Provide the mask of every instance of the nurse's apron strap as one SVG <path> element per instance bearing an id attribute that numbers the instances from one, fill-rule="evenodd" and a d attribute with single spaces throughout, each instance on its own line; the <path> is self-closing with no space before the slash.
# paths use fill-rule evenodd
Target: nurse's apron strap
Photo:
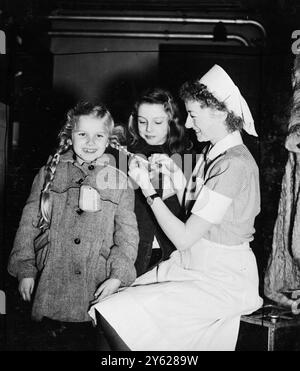
<path id="1" fill-rule="evenodd" d="M 210 145 L 208 145 L 203 152 L 203 161 L 195 173 L 193 173 L 189 183 L 192 182 L 186 189 L 184 193 L 184 201 L 183 205 L 185 205 L 185 221 L 190 217 L 192 209 L 197 199 L 197 195 L 195 193 L 197 189 L 198 193 L 199 195 L 199 188 L 205 184 L 209 178 L 208 174 L 211 167 L 220 157 L 224 156 L 225 152 L 221 153 L 217 157 L 210 161 L 207 156 L 210 149 Z M 200 178 L 202 180 L 201 185 L 199 182 Z"/>
<path id="2" fill-rule="evenodd" d="M 193 171 L 189 181 L 186 186 L 183 196 L 182 207 L 183 211 L 182 213 L 184 221 L 186 221 L 190 215 L 190 212 L 192 208 L 194 201 L 194 193 L 196 189 L 196 180 L 199 175 L 203 172 L 204 165 L 207 160 L 207 154 L 209 150 L 210 146 L 211 145 L 207 145 L 203 150 L 201 155 L 201 160 L 199 159 Z"/>

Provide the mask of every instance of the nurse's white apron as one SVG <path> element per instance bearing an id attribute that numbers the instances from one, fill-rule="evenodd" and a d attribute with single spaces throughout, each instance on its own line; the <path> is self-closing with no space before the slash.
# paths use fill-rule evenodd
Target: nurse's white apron
<path id="1" fill-rule="evenodd" d="M 132 351 L 189 351 L 212 350 L 234 350 L 238 334 L 240 315 L 251 313 L 262 305 L 262 301 L 258 294 L 258 276 L 255 256 L 247 243 L 236 246 L 227 246 L 214 243 L 201 238 L 192 248 L 182 252 L 174 251 L 169 259 L 150 271 L 139 277 L 131 287 L 124 289 L 96 304 L 88 312 L 95 321 L 95 310 L 99 311 L 117 332 Z"/>

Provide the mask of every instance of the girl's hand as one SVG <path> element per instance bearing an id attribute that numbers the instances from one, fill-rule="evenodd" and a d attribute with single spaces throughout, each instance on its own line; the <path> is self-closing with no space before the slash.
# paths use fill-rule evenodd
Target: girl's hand
<path id="1" fill-rule="evenodd" d="M 18 288 L 19 292 L 22 297 L 23 300 L 26 301 L 30 301 L 31 299 L 31 295 L 33 291 L 35 283 L 35 282 L 34 278 L 24 278 L 20 280 Z"/>
<path id="2" fill-rule="evenodd" d="M 96 299 L 91 302 L 92 305 L 97 303 L 106 297 L 118 291 L 119 288 L 121 284 L 121 282 L 119 279 L 115 278 L 109 278 L 100 285 L 96 291 L 94 295 L 95 298 Z"/>
<path id="3" fill-rule="evenodd" d="M 142 191 L 146 191 L 149 189 L 153 188 L 152 184 L 151 183 L 147 165 L 143 162 L 138 160 L 137 158 L 133 158 L 130 163 L 129 166 L 129 170 L 128 174 L 137 184 L 142 190 Z"/>
<path id="4" fill-rule="evenodd" d="M 174 188 L 177 192 L 180 191 L 184 190 L 185 187 L 187 182 L 185 177 L 182 171 L 170 157 L 165 154 L 155 154 L 150 157 L 150 163 L 154 166 L 159 166 L 160 170 L 162 173 L 170 178 L 173 184 Z"/>

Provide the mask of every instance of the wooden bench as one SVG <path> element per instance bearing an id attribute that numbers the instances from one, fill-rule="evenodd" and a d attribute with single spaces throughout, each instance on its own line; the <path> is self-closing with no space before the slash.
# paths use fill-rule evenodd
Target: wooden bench
<path id="1" fill-rule="evenodd" d="M 240 330 L 236 348 L 237 351 L 279 351 L 300 350 L 300 315 L 294 315 L 292 312 L 285 308 L 269 304 L 271 305 L 265 305 L 257 311 L 249 315 L 245 315 L 241 317 Z"/>
<path id="2" fill-rule="evenodd" d="M 5 294 L 1 289 L 0 291 L 0 314 L 6 314 L 6 299 Z"/>
<path id="3" fill-rule="evenodd" d="M 5 349 L 6 331 L 6 298 L 5 294 L 1 289 L 0 292 L 0 351 Z"/>

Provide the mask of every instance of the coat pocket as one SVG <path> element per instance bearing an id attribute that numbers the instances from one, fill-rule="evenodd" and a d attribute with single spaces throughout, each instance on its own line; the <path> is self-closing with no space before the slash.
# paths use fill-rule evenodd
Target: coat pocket
<path id="1" fill-rule="evenodd" d="M 42 271 L 45 266 L 49 252 L 50 242 L 50 232 L 47 228 L 47 230 L 43 232 L 35 238 L 34 243 L 34 248 L 36 264 L 38 271 Z"/>

